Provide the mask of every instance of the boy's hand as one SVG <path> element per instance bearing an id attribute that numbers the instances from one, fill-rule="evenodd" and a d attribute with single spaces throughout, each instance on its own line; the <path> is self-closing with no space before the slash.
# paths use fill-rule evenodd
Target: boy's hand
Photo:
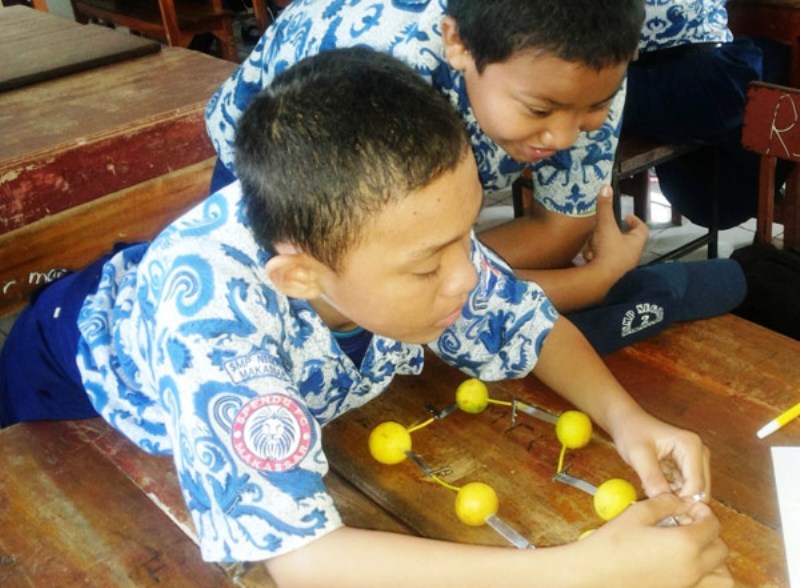
<path id="1" fill-rule="evenodd" d="M 599 577 L 614 578 L 617 585 L 624 579 L 624 585 L 656 587 L 701 586 L 705 588 L 726 588 L 734 585 L 725 565 L 728 550 L 719 537 L 719 522 L 707 505 L 680 499 L 668 493 L 663 495 L 634 504 L 616 518 L 582 541 L 592 548 L 589 562 L 583 561 L 584 565 L 591 565 Z M 686 523 L 676 527 L 658 527 L 658 522 L 669 516 L 678 516 Z"/>
<path id="2" fill-rule="evenodd" d="M 672 426 L 642 411 L 637 411 L 623 419 L 619 426 L 614 426 L 610 430 L 618 451 L 623 458 L 639 475 L 644 490 L 647 496 L 652 497 L 668 492 L 675 493 L 684 497 L 702 495 L 701 500 L 707 502 L 711 495 L 710 452 L 697 434 Z"/>
<path id="3" fill-rule="evenodd" d="M 583 257 L 587 262 L 595 264 L 602 264 L 607 270 L 612 278 L 611 284 L 615 282 L 631 269 L 637 266 L 641 258 L 649 232 L 646 224 L 633 214 L 627 216 L 624 221 L 628 226 L 628 230 L 624 232 L 618 226 L 613 209 L 613 195 L 610 186 L 605 185 L 601 188 L 596 201 L 596 225 L 583 252 Z"/>

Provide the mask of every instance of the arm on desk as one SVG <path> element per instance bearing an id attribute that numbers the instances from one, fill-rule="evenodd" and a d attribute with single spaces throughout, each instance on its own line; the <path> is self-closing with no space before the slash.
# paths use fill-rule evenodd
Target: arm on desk
<path id="1" fill-rule="evenodd" d="M 674 491 L 686 497 L 702 492 L 708 500 L 711 495 L 709 450 L 696 433 L 674 427 L 645 412 L 623 388 L 574 325 L 565 318 L 560 317 L 545 341 L 533 374 L 556 392 L 589 415 L 596 423 L 610 434 L 620 455 L 639 475 L 646 494 L 651 497 Z M 574 367 L 565 371 L 565 365 Z"/>
<path id="2" fill-rule="evenodd" d="M 603 587 L 615 585 L 677 587 L 700 586 L 730 586 L 730 583 L 717 581 L 716 572 L 723 564 L 727 549 L 718 538 L 719 524 L 706 505 L 698 505 L 691 524 L 677 528 L 662 528 L 654 526 L 662 517 L 690 508 L 673 495 L 667 495 L 632 506 L 589 540 L 558 547 L 527 550 L 459 544 L 381 532 L 343 527 L 304 547 L 270 561 L 267 566 L 280 587 L 358 587 L 457 586 L 462 587 L 496 585 L 512 588 L 519 586 Z"/>
<path id="3" fill-rule="evenodd" d="M 513 267 L 518 277 L 539 284 L 560 312 L 570 312 L 600 303 L 614 284 L 627 272 L 639 263 L 647 238 L 648 230 L 646 224 L 632 214 L 626 219 L 629 229 L 623 233 L 618 226 L 614 214 L 610 187 L 605 186 L 597 197 L 597 214 L 591 217 L 570 217 L 547 211 L 539 204 L 535 204 L 533 216 L 515 220 L 480 234 L 481 240 L 491 247 Z M 586 265 L 573 266 L 572 262 L 585 244 Z"/>

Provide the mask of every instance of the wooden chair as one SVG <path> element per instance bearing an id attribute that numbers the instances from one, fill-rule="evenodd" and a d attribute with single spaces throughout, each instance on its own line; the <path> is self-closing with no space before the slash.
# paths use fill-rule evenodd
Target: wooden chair
<path id="1" fill-rule="evenodd" d="M 612 176 L 612 186 L 614 193 L 614 201 L 617 218 L 621 219 L 620 186 L 627 181 L 628 192 L 634 197 L 634 213 L 647 223 L 649 220 L 649 170 L 670 160 L 704 148 L 708 153 L 709 165 L 716 167 L 717 163 L 715 150 L 697 145 L 663 143 L 630 135 L 622 135 L 618 144 Z M 654 263 L 682 257 L 691 252 L 706 246 L 708 259 L 716 258 L 718 254 L 718 191 L 715 185 L 708 198 L 710 224 L 706 233 L 654 259 L 649 263 Z M 673 208 L 672 221 L 674 225 L 681 225 L 681 214 Z"/>
<path id="2" fill-rule="evenodd" d="M 777 159 L 800 163 L 800 89 L 774 85 L 753 81 L 748 88 L 741 142 L 745 148 L 761 154 L 759 190 L 759 203 L 756 236 L 757 241 L 767 243 L 772 241 L 772 222 L 778 222 L 784 225 L 783 244 L 784 248 L 800 247 L 800 172 L 795 164 L 785 185 L 785 197 L 775 205 L 775 172 Z"/>
<path id="3" fill-rule="evenodd" d="M 700 148 L 700 146 L 690 145 L 664 144 L 624 134 L 620 139 L 615 156 L 611 182 L 614 193 L 614 205 L 617 218 L 621 219 L 620 185 L 626 181 L 627 192 L 634 197 L 634 213 L 646 222 L 649 220 L 649 170 L 660 164 Z M 718 237 L 717 216 L 718 198 L 715 188 L 709 196 L 712 222 L 707 233 L 651 261 L 653 263 L 681 257 L 704 246 L 708 246 L 708 258 L 716 258 L 718 253 Z M 526 214 L 530 207 L 533 194 L 530 168 L 526 168 L 520 176 L 512 185 L 512 196 L 515 218 Z M 680 213 L 673 211 L 672 224 L 680 224 Z M 713 156 L 709 164 L 716 165 L 716 160 Z"/>
<path id="4" fill-rule="evenodd" d="M 21 5 L 31 7 L 44 12 L 48 12 L 47 0 L 1 0 L 0 5 L 5 7 L 9 7 L 17 5 Z"/>
<path id="5" fill-rule="evenodd" d="M 169 46 L 188 47 L 195 35 L 203 33 L 212 33 L 220 43 L 222 58 L 238 63 L 239 58 L 233 30 L 234 12 L 223 8 L 221 0 L 71 0 L 76 21 L 86 23 L 93 18 L 126 27 L 132 31 L 165 41 Z M 265 9 L 260 4 L 256 13 L 260 27 L 262 19 L 266 27 Z M 258 4 L 264 0 L 256 0 L 253 4 Z"/>

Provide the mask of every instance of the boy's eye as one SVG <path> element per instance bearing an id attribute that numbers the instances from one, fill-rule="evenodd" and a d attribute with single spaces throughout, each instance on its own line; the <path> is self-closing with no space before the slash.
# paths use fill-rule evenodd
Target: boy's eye
<path id="1" fill-rule="evenodd" d="M 415 273 L 414 276 L 420 279 L 430 279 L 434 278 L 438 275 L 439 271 L 438 267 L 432 271 L 420 273 Z"/>
<path id="2" fill-rule="evenodd" d="M 612 101 L 610 99 L 609 101 L 599 104 L 592 106 L 591 111 L 593 112 L 597 112 L 604 111 L 608 110 L 611 106 Z"/>
<path id="3" fill-rule="evenodd" d="M 552 112 L 551 110 L 535 108 L 533 107 L 527 107 L 528 112 L 532 115 L 538 118 L 544 118 L 549 116 Z"/>

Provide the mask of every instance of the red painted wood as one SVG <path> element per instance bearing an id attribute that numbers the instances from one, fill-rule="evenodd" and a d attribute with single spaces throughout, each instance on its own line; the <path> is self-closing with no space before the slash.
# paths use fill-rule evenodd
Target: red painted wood
<path id="1" fill-rule="evenodd" d="M 50 215 L 209 158 L 214 155 L 205 131 L 203 111 L 210 96 L 235 67 L 232 63 L 186 49 L 166 48 L 159 53 L 67 76 L 0 94 L 0 110 L 3 114 L 3 140 L 0 144 L 0 234 L 22 227 Z"/>
<path id="2" fill-rule="evenodd" d="M 744 147 L 762 155 L 759 186 L 759 207 L 756 237 L 759 242 L 769 243 L 772 239 L 772 223 L 774 219 L 775 163 L 777 159 L 800 162 L 800 89 L 754 82 L 749 85 L 742 134 L 742 143 Z M 784 197 L 781 208 L 780 220 L 784 225 L 783 247 L 800 247 L 800 181 L 796 165 L 786 184 Z"/>
<path id="3" fill-rule="evenodd" d="M 800 89 L 759 83 L 752 83 L 748 90 L 742 137 L 743 147 L 764 155 L 792 161 L 800 161 Z"/>

